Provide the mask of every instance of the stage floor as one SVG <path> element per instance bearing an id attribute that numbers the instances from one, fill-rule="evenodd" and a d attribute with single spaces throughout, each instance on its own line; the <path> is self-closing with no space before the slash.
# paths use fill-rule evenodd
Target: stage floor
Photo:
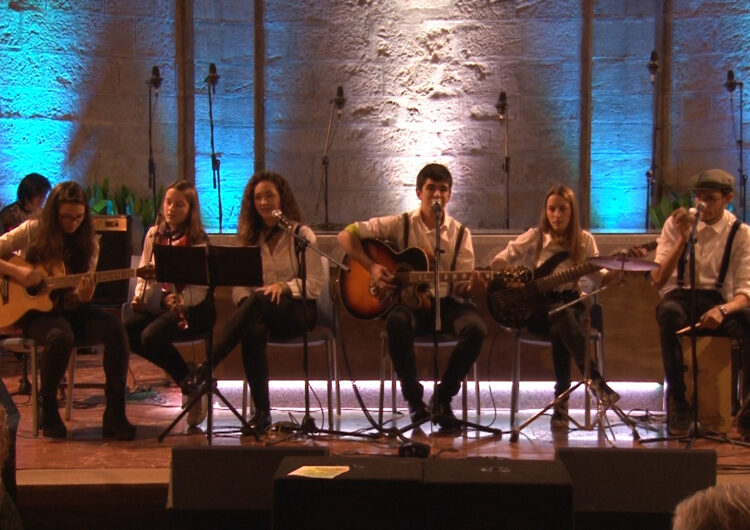
<path id="1" fill-rule="evenodd" d="M 207 436 L 202 430 L 188 431 L 183 419 L 161 443 L 156 438 L 180 412 L 181 394 L 175 386 L 165 386 L 162 372 L 140 358 L 132 355 L 129 387 L 134 391 L 127 404 L 128 417 L 138 428 L 136 440 L 131 442 L 106 441 L 101 438 L 101 417 L 104 407 L 103 390 L 98 388 L 75 389 L 71 421 L 66 421 L 69 437 L 63 441 L 32 437 L 30 398 L 24 395 L 13 395 L 21 414 L 17 440 L 17 478 L 21 510 L 24 517 L 42 501 L 39 492 L 45 488 L 130 486 L 136 488 L 155 488 L 164 496 L 168 484 L 172 447 L 186 445 L 207 446 Z M 516 443 L 510 443 L 508 400 L 495 395 L 496 409 L 486 405 L 487 397 L 483 396 L 483 409 L 479 416 L 469 409 L 469 421 L 504 431 L 501 436 L 470 429 L 458 434 L 445 435 L 429 425 L 404 433 L 408 439 L 428 445 L 431 458 L 491 457 L 513 459 L 547 460 L 555 458 L 555 450 L 560 447 L 597 448 L 612 447 L 648 450 L 652 448 L 684 449 L 687 444 L 676 441 L 643 444 L 636 440 L 631 429 L 612 413 L 608 414 L 610 428 L 572 429 L 566 432 L 551 431 L 548 416 L 543 416 L 522 431 Z M 286 445 L 325 445 L 332 455 L 398 455 L 402 440 L 377 434 L 360 408 L 346 407 L 334 420 L 333 428 L 338 431 L 367 434 L 367 437 L 321 433 L 296 434 L 287 432 L 286 427 L 301 420 L 304 412 L 302 386 L 298 385 L 288 396 L 272 389 L 272 405 L 285 404 L 272 410 L 273 418 L 279 428 L 260 440 L 240 434 L 238 421 L 226 408 L 215 406 L 213 445 L 240 446 L 278 443 Z M 714 449 L 718 456 L 717 482 L 750 482 L 750 447 L 699 439 L 691 446 L 696 449 Z M 642 439 L 664 435 L 663 412 L 638 409 L 629 416 L 639 422 L 635 432 Z M 101 355 L 87 355 L 80 358 L 75 382 L 102 382 Z M 5 384 L 11 392 L 16 392 L 22 364 L 11 353 L 0 357 L 0 366 Z M 325 397 L 318 392 L 311 398 L 316 426 L 321 429 L 329 427 L 327 415 L 323 416 L 318 400 Z M 372 407 L 370 413 L 377 419 L 375 387 L 361 384 L 364 401 Z M 237 385 L 226 392 L 229 400 L 241 408 L 241 393 Z M 387 415 L 397 427 L 408 424 L 408 414 Z M 531 416 L 536 410 L 530 409 L 519 412 L 520 423 Z M 584 423 L 583 409 L 574 409 L 571 416 Z M 351 395 L 351 382 L 344 381 L 341 390 Z M 624 395 L 620 405 L 628 412 L 629 402 Z M 460 401 L 457 397 L 453 406 L 460 417 Z"/>

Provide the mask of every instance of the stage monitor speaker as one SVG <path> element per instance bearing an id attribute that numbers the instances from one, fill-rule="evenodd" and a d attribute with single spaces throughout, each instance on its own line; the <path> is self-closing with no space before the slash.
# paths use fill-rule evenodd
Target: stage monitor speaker
<path id="1" fill-rule="evenodd" d="M 424 461 L 424 528 L 544 528 L 573 529 L 573 485 L 564 465 L 558 461 L 509 460 L 496 458 L 470 458 L 466 459 L 441 459 Z"/>
<path id="2" fill-rule="evenodd" d="M 421 495 L 423 468 L 420 460 L 376 456 L 352 456 L 323 458 L 287 457 L 281 463 L 274 478 L 273 529 L 347 528 L 368 529 L 406 529 L 411 530 L 424 527 L 424 520 L 429 507 L 423 504 Z M 307 465 L 313 474 L 327 471 L 333 466 L 340 466 L 346 471 L 330 479 L 289 474 Z"/>
<path id="3" fill-rule="evenodd" d="M 174 528 L 270 528 L 272 501 L 272 480 L 277 468 L 285 456 L 324 456 L 328 454 L 327 447 L 290 446 L 184 446 L 173 448 L 172 454 L 170 486 L 167 507 Z"/>
<path id="4" fill-rule="evenodd" d="M 99 239 L 99 255 L 97 267 L 97 271 L 129 268 L 131 264 L 131 257 L 133 247 L 131 237 L 131 220 L 130 216 L 93 216 L 94 227 Z M 120 305 L 127 301 L 129 280 L 125 279 L 97 284 L 92 303 L 102 305 Z"/>
<path id="5" fill-rule="evenodd" d="M 712 450 L 655 449 L 557 448 L 556 457 L 564 463 L 573 481 L 576 528 L 670 528 L 673 511 L 679 502 L 697 491 L 715 485 L 716 475 L 716 453 Z"/>

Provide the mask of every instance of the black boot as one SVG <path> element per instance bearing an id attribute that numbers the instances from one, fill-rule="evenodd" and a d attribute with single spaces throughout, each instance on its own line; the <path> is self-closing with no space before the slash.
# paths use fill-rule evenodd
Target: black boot
<path id="1" fill-rule="evenodd" d="M 241 431 L 243 435 L 249 435 L 253 434 L 260 435 L 265 434 L 271 426 L 272 422 L 270 411 L 266 410 L 262 410 L 258 409 L 250 419 L 246 427 L 243 426 Z"/>
<path id="2" fill-rule="evenodd" d="M 44 437 L 60 439 L 64 439 L 67 434 L 67 429 L 60 416 L 56 396 L 42 396 L 42 413 L 41 426 Z"/>
<path id="3" fill-rule="evenodd" d="M 104 438 L 116 438 L 117 440 L 128 441 L 135 439 L 136 427 L 129 423 L 125 414 L 124 398 L 120 400 L 108 399 L 104 413 L 102 423 L 102 433 Z"/>

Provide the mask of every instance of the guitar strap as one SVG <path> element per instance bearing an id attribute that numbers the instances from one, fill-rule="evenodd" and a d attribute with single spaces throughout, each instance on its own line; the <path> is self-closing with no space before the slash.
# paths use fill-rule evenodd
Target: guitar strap
<path id="1" fill-rule="evenodd" d="M 453 257 L 450 268 L 451 271 L 455 270 L 455 266 L 457 261 L 457 255 L 459 251 L 465 231 L 465 225 L 460 224 L 454 249 Z M 403 234 L 404 248 L 409 248 L 409 213 L 405 211 L 402 215 L 403 223 Z"/>
<path id="2" fill-rule="evenodd" d="M 722 288 L 728 269 L 734 239 L 738 230 L 742 223 L 739 219 L 736 219 L 732 226 L 725 246 L 719 274 L 715 284 L 715 289 L 719 290 Z M 678 262 L 677 286 L 683 287 L 685 283 L 684 277 L 686 265 L 686 252 L 687 248 L 685 248 L 682 253 Z"/>

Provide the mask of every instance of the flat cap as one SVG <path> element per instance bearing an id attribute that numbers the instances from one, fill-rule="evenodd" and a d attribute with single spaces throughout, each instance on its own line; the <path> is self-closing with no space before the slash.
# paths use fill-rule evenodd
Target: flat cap
<path id="1" fill-rule="evenodd" d="M 709 169 L 703 171 L 692 177 L 692 185 L 693 189 L 711 189 L 720 190 L 726 192 L 733 192 L 735 179 L 730 173 L 720 169 Z"/>

